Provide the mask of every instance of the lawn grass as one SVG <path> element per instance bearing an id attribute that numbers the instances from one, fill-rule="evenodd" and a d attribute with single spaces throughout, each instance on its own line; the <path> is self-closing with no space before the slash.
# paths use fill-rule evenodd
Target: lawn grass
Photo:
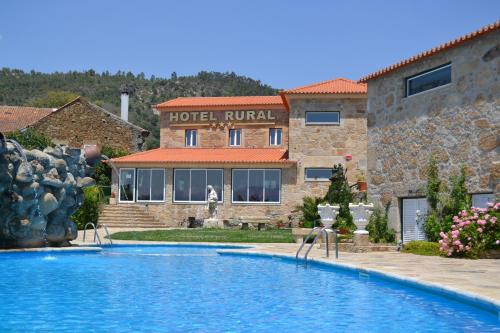
<path id="1" fill-rule="evenodd" d="M 420 241 L 411 241 L 403 245 L 402 253 L 410 253 L 419 255 L 430 256 L 437 256 L 441 255 L 439 248 L 439 243 L 434 242 Z"/>
<path id="2" fill-rule="evenodd" d="M 171 230 L 157 230 L 134 232 L 119 232 L 111 234 L 111 238 L 117 240 L 157 241 L 190 242 L 213 242 L 250 243 L 294 243 L 291 229 L 282 229 L 264 230 L 260 231 L 256 230 L 226 229 L 173 229 Z"/>

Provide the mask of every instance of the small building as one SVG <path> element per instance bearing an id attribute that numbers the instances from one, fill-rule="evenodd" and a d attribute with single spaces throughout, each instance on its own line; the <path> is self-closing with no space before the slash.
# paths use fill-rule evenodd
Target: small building
<path id="1" fill-rule="evenodd" d="M 428 209 L 425 197 L 426 170 L 431 154 L 437 159 L 441 178 L 446 179 L 459 172 L 461 166 L 465 166 L 469 181 L 467 185 L 475 206 L 484 206 L 488 200 L 492 201 L 499 192 L 500 164 L 498 152 L 500 117 L 499 107 L 500 95 L 500 21 L 471 33 L 426 51 L 369 75 L 359 81 L 368 83 L 368 167 L 369 199 L 382 205 L 390 204 L 390 223 L 405 241 L 425 238 L 422 218 Z"/>
<path id="2" fill-rule="evenodd" d="M 124 150 L 130 152 L 137 152 L 142 150 L 145 139 L 149 134 L 149 132 L 90 102 L 84 98 L 80 97 L 57 109 L 14 106 L 0 106 L 0 131 L 5 133 L 28 128 L 33 128 L 51 138 L 56 143 L 63 144 L 73 147 L 82 147 L 88 145 L 108 146 L 116 150 Z"/>
<path id="3" fill-rule="evenodd" d="M 113 190 L 117 195 L 119 204 L 147 205 L 148 211 L 168 226 L 178 226 L 190 217 L 204 218 L 207 196 L 207 185 L 213 185 L 219 197 L 218 214 L 221 219 L 228 219 L 244 217 L 268 217 L 285 222 L 304 196 L 325 196 L 334 164 L 342 163 L 349 169 L 349 179 L 354 180 L 357 172 L 366 170 L 366 85 L 343 79 L 336 79 L 296 89 L 284 91 L 278 96 L 202 97 L 177 98 L 154 106 L 160 116 L 161 148 L 114 159 L 112 163 L 119 169 L 119 176 L 113 175 Z"/>

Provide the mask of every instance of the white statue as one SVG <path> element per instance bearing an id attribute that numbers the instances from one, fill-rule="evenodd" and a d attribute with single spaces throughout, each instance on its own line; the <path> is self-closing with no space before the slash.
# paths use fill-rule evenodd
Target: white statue
<path id="1" fill-rule="evenodd" d="M 208 205 L 209 219 L 216 219 L 216 214 L 218 199 L 217 193 L 216 192 L 212 185 L 208 185 L 207 187 L 208 193 Z"/>

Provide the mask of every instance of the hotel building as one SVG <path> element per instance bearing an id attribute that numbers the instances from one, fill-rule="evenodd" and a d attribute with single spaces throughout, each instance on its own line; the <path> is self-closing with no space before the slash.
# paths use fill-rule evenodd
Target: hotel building
<path id="1" fill-rule="evenodd" d="M 349 180 L 354 182 L 357 173 L 366 171 L 367 161 L 366 84 L 340 78 L 281 92 L 278 96 L 205 97 L 178 98 L 153 106 L 160 116 L 161 136 L 160 148 L 130 155 L 112 160 L 120 175 L 113 174 L 112 192 L 116 193 L 118 205 L 128 204 L 147 206 L 148 212 L 167 226 L 180 226 L 190 217 L 204 218 L 207 195 L 207 185 L 212 185 L 217 192 L 219 200 L 218 215 L 221 219 L 237 219 L 243 217 L 268 217 L 275 222 L 280 221 L 287 222 L 292 211 L 301 203 L 304 196 L 325 196 L 328 187 L 333 165 L 340 163 L 347 167 Z"/>

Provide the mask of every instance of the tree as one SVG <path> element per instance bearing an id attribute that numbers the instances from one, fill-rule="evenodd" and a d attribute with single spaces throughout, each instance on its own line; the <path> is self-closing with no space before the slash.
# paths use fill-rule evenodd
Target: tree
<path id="1" fill-rule="evenodd" d="M 45 96 L 34 99 L 29 102 L 28 105 L 33 107 L 58 108 L 76 99 L 78 95 L 74 93 L 66 91 L 49 91 Z"/>
<path id="2" fill-rule="evenodd" d="M 340 206 L 339 211 L 337 218 L 337 222 L 341 225 L 346 227 L 351 228 L 355 227 L 353 221 L 352 215 L 350 214 L 349 205 L 353 198 L 352 194 L 343 166 L 340 164 L 334 165 L 332 177 L 330 179 L 331 183 L 325 198 L 326 201 L 331 204 L 336 204 Z"/>
<path id="3" fill-rule="evenodd" d="M 17 131 L 6 134 L 7 139 L 12 139 L 16 141 L 24 148 L 28 150 L 36 149 L 41 150 L 49 146 L 53 146 L 54 145 L 52 141 L 49 137 L 44 134 L 37 131 L 31 128 L 28 128 L 22 131 Z"/>

